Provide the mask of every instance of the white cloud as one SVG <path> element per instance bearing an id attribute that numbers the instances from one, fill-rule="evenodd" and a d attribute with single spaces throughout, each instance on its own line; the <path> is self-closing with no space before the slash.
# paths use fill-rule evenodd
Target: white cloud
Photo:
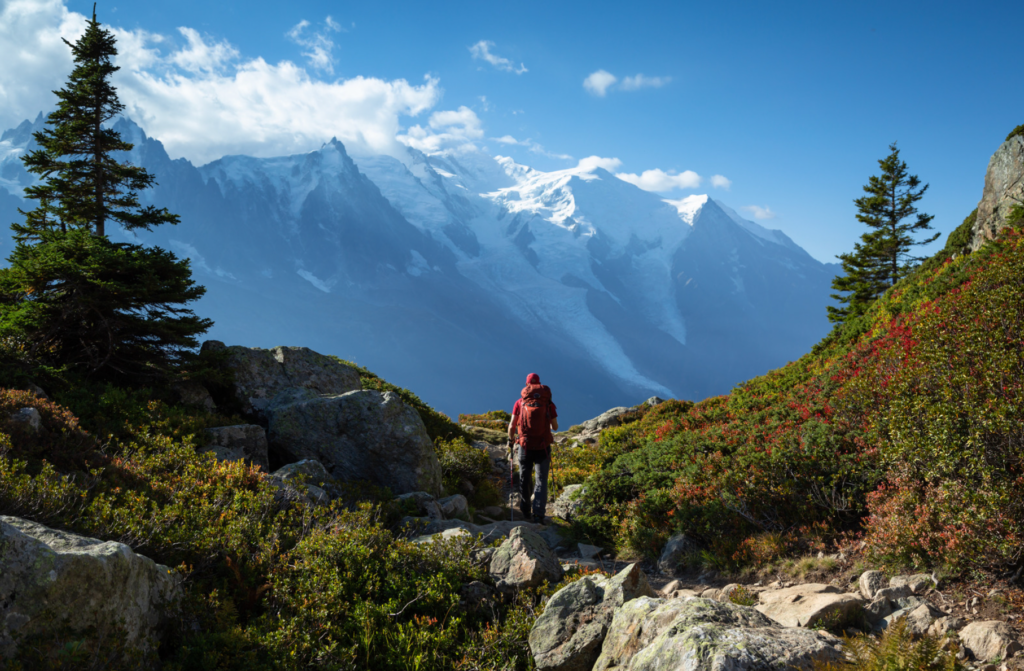
<path id="1" fill-rule="evenodd" d="M 619 168 L 622 164 L 621 160 L 614 158 L 605 158 L 597 156 L 591 156 L 579 160 L 577 169 L 587 172 L 591 172 L 599 168 L 609 171 L 613 171 Z"/>
<path id="2" fill-rule="evenodd" d="M 671 82 L 671 77 L 653 77 L 644 75 L 640 73 L 634 76 L 628 76 L 621 80 L 611 73 L 602 69 L 594 72 L 587 76 L 583 83 L 584 88 L 594 95 L 604 98 L 609 90 L 633 91 L 643 88 L 659 88 Z"/>
<path id="3" fill-rule="evenodd" d="M 320 29 L 307 32 L 307 28 L 311 25 L 308 21 L 302 20 L 286 33 L 287 37 L 306 50 L 302 52 L 312 67 L 333 74 L 333 50 L 335 45 L 330 36 L 332 32 L 338 32 L 342 30 L 341 26 L 328 15 Z"/>
<path id="4" fill-rule="evenodd" d="M 483 60 L 501 70 L 521 74 L 528 72 L 528 70 L 522 62 L 517 68 L 513 61 L 490 52 L 495 45 L 495 43 L 486 40 L 482 40 L 468 48 L 469 49 L 473 59 Z"/>
<path id="5" fill-rule="evenodd" d="M 622 81 L 620 87 L 623 90 L 635 90 L 643 88 L 659 88 L 667 84 L 671 81 L 671 77 L 650 77 L 639 73 L 632 77 L 627 76 Z"/>
<path id="6" fill-rule="evenodd" d="M 274 156 L 318 149 L 326 138 L 337 136 L 352 153 L 382 153 L 400 156 L 406 151 L 396 136 L 402 131 L 401 118 L 425 113 L 439 102 L 442 93 L 437 78 L 425 77 L 423 83 L 360 77 L 332 82 L 316 80 L 302 67 L 287 61 L 271 64 L 260 58 L 242 59 L 232 45 L 203 36 L 189 28 L 180 29 L 178 37 L 111 28 L 118 41 L 120 71 L 113 78 L 127 113 L 151 135 L 161 140 L 172 157 L 185 157 L 199 164 L 230 154 Z M 72 67 L 71 51 L 60 39 L 77 40 L 86 26 L 85 16 L 69 11 L 60 0 L 18 1 L 0 2 L 0 51 L 4 56 L 4 66 L 0 70 L 0 128 L 8 128 L 56 105 L 52 91 L 63 86 Z"/>
<path id="7" fill-rule="evenodd" d="M 593 72 L 584 79 L 583 85 L 585 89 L 594 95 L 601 97 L 605 96 L 608 89 L 618 81 L 616 77 L 603 69 Z"/>
<path id="8" fill-rule="evenodd" d="M 436 111 L 432 114 L 426 128 L 416 125 L 408 129 L 406 134 L 398 136 L 398 140 L 411 147 L 427 153 L 437 152 L 446 149 L 469 149 L 475 147 L 474 141 L 483 138 L 484 134 L 481 122 L 474 111 L 464 105 L 457 110 Z"/>
<path id="9" fill-rule="evenodd" d="M 776 218 L 777 214 L 771 210 L 769 206 L 762 207 L 754 205 L 740 207 L 740 209 L 750 213 L 755 219 L 764 220 L 772 219 Z"/>
<path id="10" fill-rule="evenodd" d="M 729 190 L 731 186 L 731 180 L 722 175 L 713 175 L 710 179 L 711 183 L 714 188 L 721 188 L 727 190 Z"/>
<path id="11" fill-rule="evenodd" d="M 695 172 L 688 170 L 681 173 L 667 172 L 660 169 L 654 169 L 645 171 L 639 175 L 628 173 L 616 173 L 617 177 L 647 191 L 662 192 L 678 189 L 691 189 L 696 188 L 701 184 L 702 178 Z"/>
<path id="12" fill-rule="evenodd" d="M 555 153 L 546 150 L 543 146 L 531 139 L 519 140 L 509 134 L 504 136 L 490 139 L 494 141 L 502 144 L 520 146 L 527 148 L 530 152 L 552 158 L 563 160 L 573 160 L 572 155 Z"/>
<path id="13" fill-rule="evenodd" d="M 226 42 L 208 44 L 196 30 L 186 27 L 179 27 L 178 31 L 186 39 L 188 46 L 173 53 L 170 58 L 170 62 L 191 73 L 206 73 L 219 72 L 230 62 L 238 57 L 238 51 Z M 158 56 L 154 50 L 147 49 L 145 44 L 147 36 L 125 51 L 123 44 L 119 45 L 128 55 L 139 51 L 146 52 L 150 58 L 135 61 L 127 67 L 137 69 L 151 65 Z M 132 33 L 126 32 L 129 39 L 135 37 Z"/>

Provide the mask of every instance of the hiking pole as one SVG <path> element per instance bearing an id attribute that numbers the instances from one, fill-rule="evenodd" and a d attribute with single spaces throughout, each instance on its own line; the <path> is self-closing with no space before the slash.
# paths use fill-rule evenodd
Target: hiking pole
<path id="1" fill-rule="evenodd" d="M 509 505 L 510 511 L 510 522 L 514 522 L 514 472 L 513 449 L 513 444 L 511 438 L 507 442 L 508 453 L 508 457 L 510 468 L 510 501 Z"/>

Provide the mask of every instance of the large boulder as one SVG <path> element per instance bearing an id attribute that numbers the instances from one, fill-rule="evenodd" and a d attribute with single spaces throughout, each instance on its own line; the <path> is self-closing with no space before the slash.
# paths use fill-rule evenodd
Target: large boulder
<path id="1" fill-rule="evenodd" d="M 1007 223 L 1011 211 L 1014 206 L 1024 202 L 1024 135 L 1018 134 L 1005 141 L 992 156 L 986 174 L 982 199 L 979 203 L 975 222 L 972 229 L 971 250 L 975 251 L 987 241 L 993 239 Z"/>
<path id="2" fill-rule="evenodd" d="M 513 528 L 506 540 L 499 546 L 490 563 L 489 572 L 500 590 L 507 591 L 539 586 L 545 581 L 552 585 L 560 581 L 563 576 L 563 570 L 556 555 L 549 549 L 546 540 L 523 525 Z"/>
<path id="3" fill-rule="evenodd" d="M 611 577 L 594 578 L 587 576 L 570 584 L 553 595 L 541 615 L 534 624 L 529 636 L 529 643 L 537 669 L 557 671 L 590 671 L 600 655 L 605 636 L 617 608 L 640 597 L 657 597 L 637 563 L 633 564 Z"/>
<path id="4" fill-rule="evenodd" d="M 202 452 L 211 452 L 218 460 L 225 461 L 245 460 L 250 463 L 259 466 L 265 471 L 269 471 L 268 445 L 265 430 L 260 425 L 244 424 L 210 428 L 205 431 L 206 445 L 198 450 Z"/>
<path id="5" fill-rule="evenodd" d="M 687 599 L 666 599 L 641 596 L 626 603 L 615 611 L 601 648 L 600 655 L 593 667 L 593 671 L 612 671 L 625 667 L 636 652 L 646 647 L 661 633 L 683 612 Z"/>
<path id="6" fill-rule="evenodd" d="M 213 340 L 203 344 L 205 349 L 219 349 L 226 352 L 225 364 L 233 373 L 233 390 L 237 401 L 241 403 L 243 412 L 262 419 L 266 410 L 282 392 L 298 389 L 307 390 L 318 396 L 334 396 L 361 389 L 361 385 L 358 370 L 304 347 L 276 347 L 269 350 L 237 346 L 225 347 Z"/>
<path id="7" fill-rule="evenodd" d="M 809 583 L 778 590 L 763 591 L 759 595 L 759 603 L 755 609 L 786 627 L 804 627 L 833 618 L 841 620 L 854 615 L 862 610 L 863 604 L 859 595 L 842 593 L 836 588 L 829 585 Z"/>
<path id="8" fill-rule="evenodd" d="M 155 653 L 165 623 L 172 615 L 181 591 L 176 576 L 168 568 L 134 552 L 125 544 L 101 541 L 51 529 L 20 518 L 0 516 L 0 658 L 15 659 L 20 644 L 31 639 L 57 640 L 60 636 L 100 637 L 121 642 L 128 648 L 144 655 Z"/>
<path id="9" fill-rule="evenodd" d="M 432 443 L 418 413 L 393 392 L 352 391 L 336 396 L 283 395 L 289 402 L 279 399 L 269 409 L 268 438 L 272 449 L 291 460 L 316 458 L 339 481 L 363 480 L 390 489 L 395 495 L 420 490 L 438 497 L 442 491 L 441 468 Z"/>
<path id="10" fill-rule="evenodd" d="M 678 614 L 652 640 L 629 659 L 628 665 L 620 664 L 618 668 L 630 671 L 708 671 L 712 670 L 745 671 L 761 671 L 767 669 L 812 669 L 816 663 L 842 661 L 841 640 L 827 633 L 799 628 L 784 628 L 751 608 L 725 602 L 718 602 L 705 599 L 682 600 Z"/>
<path id="11" fill-rule="evenodd" d="M 959 631 L 959 637 L 964 646 L 977 660 L 985 662 L 997 659 L 1005 660 L 1015 655 L 1021 648 L 1012 628 L 1004 622 L 998 621 L 977 621 L 969 623 Z"/>

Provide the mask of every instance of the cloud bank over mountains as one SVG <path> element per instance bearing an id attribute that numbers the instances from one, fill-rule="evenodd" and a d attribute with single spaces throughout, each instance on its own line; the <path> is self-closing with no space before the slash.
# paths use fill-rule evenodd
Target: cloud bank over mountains
<path id="1" fill-rule="evenodd" d="M 448 150 L 473 151 L 488 147 L 484 122 L 473 108 L 437 109 L 444 96 L 439 77 L 425 73 L 421 83 L 361 76 L 326 81 L 318 75 L 334 73 L 334 36 L 347 30 L 329 15 L 317 25 L 304 19 L 281 35 L 301 47 L 306 66 L 286 60 L 271 64 L 261 57 L 246 57 L 228 42 L 183 25 L 172 35 L 110 27 L 118 41 L 120 71 L 114 77 L 127 114 L 161 140 L 171 158 L 185 157 L 198 166 L 229 155 L 268 157 L 315 151 L 331 136 L 341 140 L 352 155 L 388 155 L 409 163 L 408 147 L 426 153 Z M 54 106 L 53 90 L 61 87 L 73 65 L 70 51 L 62 40 L 74 41 L 84 31 L 87 17 L 69 10 L 62 0 L 23 0 L 0 5 L 0 51 L 6 55 L 7 67 L 0 69 L 0 127 L 12 126 Z M 648 169 L 638 173 L 622 171 L 619 159 L 592 157 L 581 159 L 580 164 L 594 161 L 623 180 L 648 191 L 665 193 L 698 188 L 704 183 L 728 191 L 732 181 L 720 174 L 706 179 L 691 170 Z M 599 98 L 614 90 L 628 91 L 665 86 L 672 78 L 638 75 L 621 78 L 600 69 L 586 78 L 584 87 Z M 528 68 L 496 53 L 496 43 L 482 39 L 468 49 L 472 57 L 503 71 L 522 75 Z M 549 150 L 532 139 L 520 139 L 508 134 L 488 139 L 495 144 L 521 146 L 533 153 L 562 161 L 577 160 L 569 154 Z M 758 220 L 776 217 L 769 207 L 753 206 L 746 208 Z"/>

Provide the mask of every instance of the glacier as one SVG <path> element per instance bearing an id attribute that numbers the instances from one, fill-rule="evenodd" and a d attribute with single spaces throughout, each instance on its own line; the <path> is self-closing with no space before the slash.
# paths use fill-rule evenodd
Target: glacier
<path id="1" fill-rule="evenodd" d="M 536 372 L 554 389 L 560 412 L 568 422 L 583 420 L 612 406 L 636 404 L 651 395 L 696 399 L 727 392 L 734 384 L 799 357 L 829 330 L 825 308 L 836 265 L 817 262 L 781 231 L 764 228 L 705 194 L 671 200 L 643 190 L 586 161 L 575 168 L 546 172 L 474 149 L 426 154 L 410 148 L 403 157 L 350 155 L 336 138 L 311 153 L 271 158 L 226 156 L 200 167 L 168 156 L 161 143 L 124 117 L 114 125 L 136 147 L 121 158 L 146 167 L 159 181 L 142 199 L 180 214 L 181 225 L 135 236 L 119 231 L 115 236 L 164 246 L 191 260 L 194 274 L 209 290 L 195 309 L 216 322 L 208 337 L 250 346 L 303 345 L 364 365 L 451 415 L 510 407 L 526 373 Z M 42 115 L 0 135 L 0 215 L 16 221 L 24 187 L 33 181 L 19 161 L 44 121 Z"/>

